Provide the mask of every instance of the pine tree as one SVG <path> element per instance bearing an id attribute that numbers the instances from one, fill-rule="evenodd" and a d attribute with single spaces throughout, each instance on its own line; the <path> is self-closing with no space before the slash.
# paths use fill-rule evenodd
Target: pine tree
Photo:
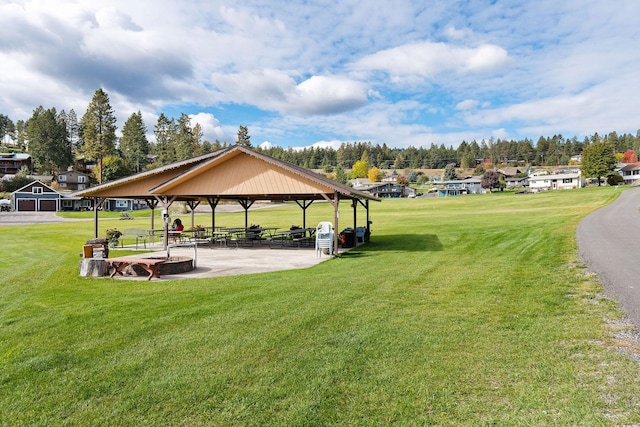
<path id="1" fill-rule="evenodd" d="M 158 157 L 157 163 L 160 166 L 166 165 L 176 161 L 176 154 L 174 141 L 176 132 L 176 125 L 174 119 L 170 119 L 163 113 L 161 113 L 155 126 L 154 132 L 156 141 L 154 147 L 154 152 Z"/>
<path id="2" fill-rule="evenodd" d="M 42 173 L 48 173 L 52 174 L 60 170 L 64 170 L 74 162 L 66 129 L 66 123 L 63 116 L 57 114 L 55 108 L 45 110 L 41 105 L 34 110 L 31 118 L 26 122 L 26 135 L 28 139 L 29 152 L 33 159 L 36 168 Z"/>
<path id="3" fill-rule="evenodd" d="M 120 140 L 120 144 L 119 148 L 122 153 L 125 164 L 129 169 L 137 173 L 143 170 L 146 164 L 146 157 L 149 152 L 149 142 L 146 136 L 147 129 L 142 118 L 141 112 L 139 111 L 130 116 L 125 123 L 122 130 L 123 134 Z"/>
<path id="4" fill-rule="evenodd" d="M 237 139 L 236 144 L 248 147 L 251 147 L 250 136 L 248 133 L 248 128 L 244 126 L 240 125 L 237 135 Z"/>
<path id="5" fill-rule="evenodd" d="M 0 114 L 0 144 L 4 140 L 5 136 L 10 136 L 8 137 L 13 138 L 13 134 L 15 131 L 15 126 L 12 120 L 6 115 Z"/>
<path id="6" fill-rule="evenodd" d="M 191 127 L 190 119 L 186 114 L 182 113 L 176 124 L 176 132 L 174 140 L 174 144 L 176 153 L 176 158 L 178 161 L 188 159 L 194 157 L 196 150 L 195 136 Z"/>
<path id="7" fill-rule="evenodd" d="M 82 150 L 87 158 L 97 160 L 100 164 L 105 156 L 116 154 L 116 120 L 113 109 L 111 108 L 108 95 L 100 88 L 95 93 L 84 115 L 81 120 L 81 133 L 83 141 Z M 100 176 L 99 180 L 101 184 L 104 178 Z"/>

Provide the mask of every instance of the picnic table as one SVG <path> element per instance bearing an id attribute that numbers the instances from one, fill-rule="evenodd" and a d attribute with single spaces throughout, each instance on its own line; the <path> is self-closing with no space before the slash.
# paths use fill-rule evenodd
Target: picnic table
<path id="1" fill-rule="evenodd" d="M 293 229 L 278 231 L 273 233 L 268 240 L 271 248 L 279 246 L 281 247 L 294 246 L 300 247 L 301 246 L 311 246 L 316 229 L 314 228 L 291 228 Z"/>
<path id="2" fill-rule="evenodd" d="M 117 274 L 123 275 L 122 270 L 131 265 L 137 264 L 150 274 L 146 280 L 150 280 L 154 277 L 160 278 L 158 270 L 161 264 L 165 263 L 167 259 L 165 258 L 150 258 L 128 257 L 116 257 L 114 258 L 109 258 L 105 260 L 109 265 L 110 267 L 114 269 L 110 276 L 112 278 Z"/>

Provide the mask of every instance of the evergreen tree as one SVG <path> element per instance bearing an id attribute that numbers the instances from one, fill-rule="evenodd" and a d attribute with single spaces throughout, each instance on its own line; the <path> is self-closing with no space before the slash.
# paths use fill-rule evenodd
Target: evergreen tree
<path id="1" fill-rule="evenodd" d="M 450 163 L 446 165 L 443 177 L 444 182 L 445 181 L 449 181 L 456 180 L 458 179 L 457 174 L 455 168 L 455 163 Z"/>
<path id="2" fill-rule="evenodd" d="M 334 179 L 338 182 L 343 184 L 347 184 L 348 179 L 347 175 L 344 169 L 341 165 L 337 165 L 336 171 Z"/>
<path id="3" fill-rule="evenodd" d="M 16 143 L 18 150 L 23 151 L 27 151 L 27 136 L 26 132 L 27 128 L 25 121 L 19 119 L 16 123 L 16 128 L 15 137 Z"/>
<path id="4" fill-rule="evenodd" d="M 237 139 L 236 144 L 248 147 L 251 147 L 250 136 L 248 133 L 248 128 L 244 126 L 240 125 L 237 135 Z"/>
<path id="5" fill-rule="evenodd" d="M 122 130 L 123 135 L 120 140 L 119 148 L 122 153 L 124 162 L 127 168 L 137 173 L 143 170 L 147 161 L 146 157 L 149 153 L 149 142 L 146 136 L 147 129 L 142 118 L 141 112 L 139 111 L 130 116 L 125 123 Z"/>
<path id="6" fill-rule="evenodd" d="M 77 116 L 75 111 L 72 108 L 66 115 L 67 131 L 72 150 L 74 152 L 79 152 L 81 147 L 80 148 L 81 141 L 79 137 L 79 125 Z"/>
<path id="7" fill-rule="evenodd" d="M 84 115 L 81 120 L 81 134 L 83 141 L 82 150 L 87 158 L 95 160 L 101 163 L 105 156 L 116 154 L 116 120 L 113 109 L 111 108 L 108 95 L 100 88 L 95 93 Z M 103 177 L 99 176 L 99 182 L 103 183 Z"/>
<path id="8" fill-rule="evenodd" d="M 584 148 L 582 154 L 581 169 L 583 177 L 588 178 L 597 178 L 599 187 L 603 177 L 606 177 L 615 172 L 616 161 L 613 144 L 608 141 L 603 141 L 594 137 L 594 142 L 588 146 Z"/>
<path id="9" fill-rule="evenodd" d="M 73 163 L 73 157 L 71 152 L 70 145 L 66 131 L 66 124 L 63 119 L 56 114 L 55 107 L 47 110 L 40 106 L 34 110 L 31 118 L 26 122 L 26 135 L 28 139 L 29 152 L 34 162 L 34 166 L 42 173 L 47 173 L 52 174 L 60 170 L 63 170 Z"/>
<path id="10" fill-rule="evenodd" d="M 178 161 L 194 157 L 197 147 L 194 134 L 191 126 L 190 119 L 186 114 L 182 113 L 176 124 L 176 132 L 174 142 L 176 157 Z"/>
<path id="11" fill-rule="evenodd" d="M 0 113 L 0 144 L 5 139 L 5 135 L 13 139 L 14 138 L 15 126 L 12 120 L 7 116 Z"/>
<path id="12" fill-rule="evenodd" d="M 199 155 L 204 154 L 210 152 L 210 147 L 210 143 L 206 142 L 209 146 L 206 152 L 203 149 L 203 144 L 202 139 L 204 135 L 201 125 L 197 122 L 192 129 L 193 138 L 195 150 L 194 154 Z"/>
<path id="13" fill-rule="evenodd" d="M 161 113 L 155 126 L 154 135 L 155 133 L 156 142 L 154 148 L 154 153 L 158 156 L 157 165 L 162 166 L 176 161 L 176 157 L 174 141 L 176 131 L 176 127 L 174 119 L 170 119 L 162 113 Z"/>

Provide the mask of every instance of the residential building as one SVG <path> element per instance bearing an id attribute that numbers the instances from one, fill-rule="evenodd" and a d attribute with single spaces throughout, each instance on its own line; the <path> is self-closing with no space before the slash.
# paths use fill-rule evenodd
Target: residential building
<path id="1" fill-rule="evenodd" d="M 359 178 L 350 181 L 353 188 L 359 191 L 367 192 L 375 196 L 382 198 L 414 197 L 416 191 L 407 185 L 398 184 L 394 181 L 372 182 L 366 178 Z"/>
<path id="2" fill-rule="evenodd" d="M 633 185 L 640 184 L 640 163 L 631 163 L 623 166 L 619 171 L 620 175 L 624 178 L 624 184 Z"/>
<path id="3" fill-rule="evenodd" d="M 530 189 L 532 191 L 559 190 L 560 189 L 575 189 L 584 187 L 584 180 L 579 172 L 575 173 L 570 173 L 562 174 L 529 176 L 528 180 Z"/>
<path id="4" fill-rule="evenodd" d="M 52 188 L 38 180 L 35 180 L 29 184 L 13 192 L 12 195 L 14 205 L 12 210 L 17 211 L 57 211 L 59 208 L 59 201 L 62 195 Z"/>
<path id="5" fill-rule="evenodd" d="M 30 155 L 21 153 L 0 153 L 0 176 L 3 176 L 7 174 L 14 175 L 18 173 L 25 166 L 31 173 L 32 169 L 32 160 Z"/>
<path id="6" fill-rule="evenodd" d="M 486 192 L 484 188 L 481 185 L 481 179 L 476 177 L 472 177 L 461 180 L 443 181 L 444 188 L 438 189 L 438 195 L 442 197 L 445 196 L 451 196 L 467 194 L 482 194 Z"/>
<path id="7" fill-rule="evenodd" d="M 73 191 L 83 190 L 89 187 L 89 175 L 85 173 L 72 170 L 68 171 L 62 172 L 57 176 L 58 187 L 61 189 Z"/>

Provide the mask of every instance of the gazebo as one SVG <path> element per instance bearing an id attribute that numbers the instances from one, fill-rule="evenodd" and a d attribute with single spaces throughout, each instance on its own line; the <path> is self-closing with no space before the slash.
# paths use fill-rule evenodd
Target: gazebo
<path id="1" fill-rule="evenodd" d="M 357 227 L 357 207 L 363 207 L 366 212 L 366 227 L 369 228 L 369 201 L 380 201 L 377 197 L 357 190 L 304 168 L 276 159 L 243 146 L 235 145 L 218 151 L 161 167 L 87 189 L 73 194 L 78 197 L 94 198 L 94 237 L 98 237 L 98 209 L 107 198 L 143 199 L 152 211 L 150 228 L 154 228 L 154 210 L 159 206 L 166 211 L 176 201 L 185 201 L 192 211 L 205 200 L 212 209 L 211 225 L 215 229 L 215 209 L 220 201 L 236 201 L 245 209 L 245 227 L 248 227 L 248 209 L 257 201 L 295 201 L 303 212 L 303 227 L 306 227 L 306 210 L 314 201 L 325 200 L 334 207 L 334 229 L 338 230 L 340 200 L 350 200 L 353 211 L 353 229 Z M 334 254 L 338 248 L 338 233 L 334 233 Z M 165 245 L 167 236 L 165 223 Z"/>

